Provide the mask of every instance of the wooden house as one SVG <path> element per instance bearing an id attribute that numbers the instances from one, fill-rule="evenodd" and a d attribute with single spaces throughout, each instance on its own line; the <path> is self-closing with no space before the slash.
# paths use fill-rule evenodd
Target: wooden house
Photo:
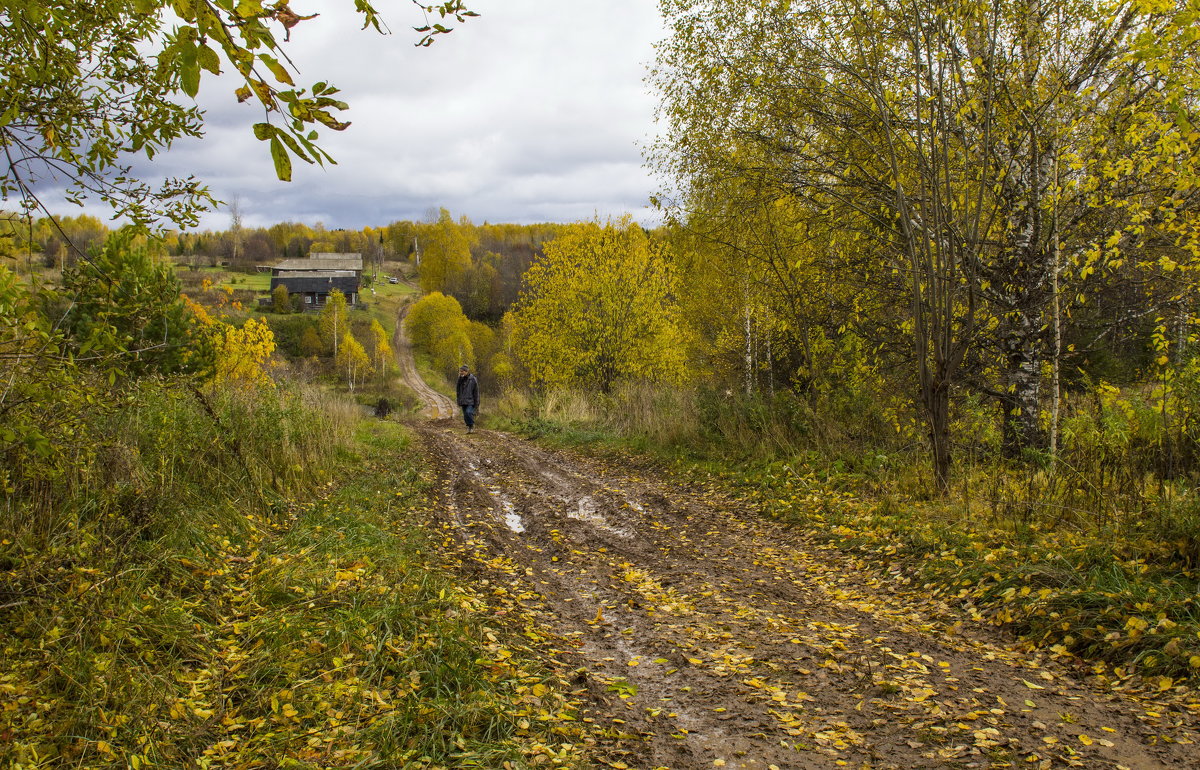
<path id="1" fill-rule="evenodd" d="M 272 267 L 271 292 L 281 285 L 286 287 L 290 296 L 301 295 L 303 310 L 317 310 L 323 307 L 334 289 L 341 291 L 350 306 L 358 306 L 360 298 L 360 285 L 363 262 L 362 255 L 357 253 L 315 253 L 304 259 L 287 259 Z"/>
<path id="2" fill-rule="evenodd" d="M 341 291 L 350 307 L 359 304 L 359 278 L 351 271 L 289 271 L 271 277 L 271 292 L 281 285 L 287 288 L 289 296 L 300 295 L 302 299 L 303 310 L 317 310 L 323 307 L 334 289 Z"/>
<path id="3" fill-rule="evenodd" d="M 296 258 L 284 260 L 271 268 L 273 276 L 294 272 L 333 271 L 346 271 L 353 272 L 357 278 L 361 278 L 361 274 L 363 270 L 363 258 L 361 254 L 355 253 L 315 253 L 306 258 Z"/>

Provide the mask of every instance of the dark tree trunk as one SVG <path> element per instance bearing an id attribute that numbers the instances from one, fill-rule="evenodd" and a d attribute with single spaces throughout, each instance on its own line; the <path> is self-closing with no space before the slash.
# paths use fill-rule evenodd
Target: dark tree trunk
<path id="1" fill-rule="evenodd" d="M 928 415 L 933 459 L 934 477 L 939 493 L 945 494 L 949 489 L 952 460 L 950 435 L 949 388 L 942 383 L 927 390 L 924 398 L 925 406 Z"/>

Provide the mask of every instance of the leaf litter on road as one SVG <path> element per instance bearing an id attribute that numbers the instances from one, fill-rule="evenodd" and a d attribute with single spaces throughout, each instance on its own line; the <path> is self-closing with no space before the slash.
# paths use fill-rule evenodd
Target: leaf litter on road
<path id="1" fill-rule="evenodd" d="M 617 768 L 1032 767 L 1193 767 L 1200 704 L 1194 693 L 1173 683 L 1156 698 L 1091 681 L 1071 658 L 1008 640 L 987 624 L 968 619 L 896 576 L 892 581 L 832 544 L 764 519 L 714 484 L 674 479 L 620 463 L 543 449 L 511 435 L 485 430 L 469 441 L 440 422 L 417 426 L 443 490 L 430 513 L 451 550 L 499 617 L 519 619 L 560 666 L 560 685 L 571 690 L 580 718 L 563 729 L 563 738 L 588 748 L 596 760 Z M 523 532 L 505 525 L 505 515 L 519 514 Z"/>

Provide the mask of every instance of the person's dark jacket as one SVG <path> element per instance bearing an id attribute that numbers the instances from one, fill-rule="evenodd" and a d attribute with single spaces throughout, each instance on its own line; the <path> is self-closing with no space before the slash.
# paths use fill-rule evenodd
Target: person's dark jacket
<path id="1" fill-rule="evenodd" d="M 457 404 L 461 406 L 470 406 L 478 408 L 479 404 L 479 398 L 478 383 L 474 374 L 469 373 L 464 376 L 459 376 L 457 383 Z"/>

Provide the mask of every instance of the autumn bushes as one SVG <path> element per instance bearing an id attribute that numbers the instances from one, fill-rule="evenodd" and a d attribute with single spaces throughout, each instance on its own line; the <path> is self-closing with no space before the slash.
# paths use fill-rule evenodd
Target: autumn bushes
<path id="1" fill-rule="evenodd" d="M 435 291 L 424 296 L 409 308 L 404 320 L 410 340 L 417 351 L 427 357 L 430 365 L 440 378 L 453 377 L 460 366 L 465 364 L 482 373 L 485 379 L 492 382 L 505 376 L 505 358 L 497 349 L 497 333 L 483 322 L 468 320 L 457 299 Z"/>

